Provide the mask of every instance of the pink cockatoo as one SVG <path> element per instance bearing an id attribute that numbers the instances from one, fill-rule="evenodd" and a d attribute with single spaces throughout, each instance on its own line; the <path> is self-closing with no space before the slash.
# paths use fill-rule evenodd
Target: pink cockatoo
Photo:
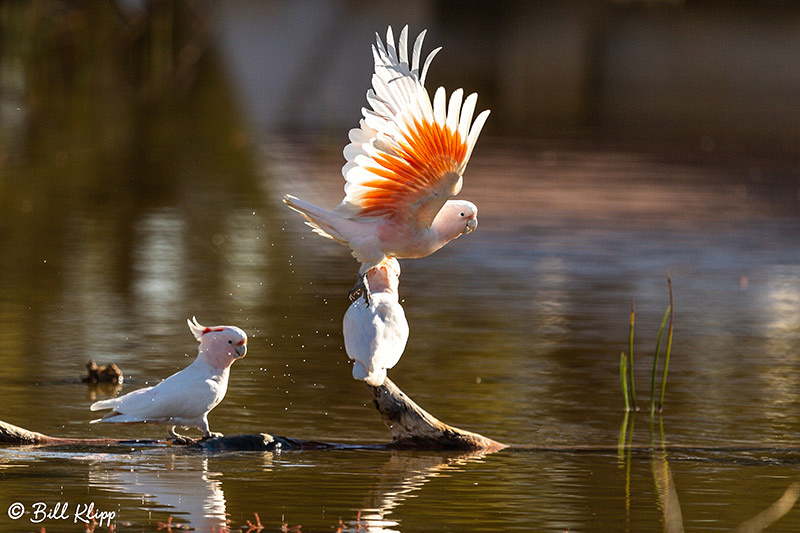
<path id="1" fill-rule="evenodd" d="M 91 411 L 114 409 L 101 419 L 91 421 L 91 423 L 103 422 L 124 423 L 153 423 L 169 425 L 169 435 L 179 440 L 186 439 L 175 432 L 175 426 L 194 427 L 201 429 L 206 437 L 222 436 L 210 431 L 207 415 L 225 396 L 227 390 L 230 368 L 233 362 L 245 356 L 247 351 L 247 334 L 236 326 L 203 327 L 194 317 L 187 321 L 189 328 L 200 344 L 197 357 L 190 365 L 154 386 L 136 390 L 117 398 L 98 401 L 89 406 Z"/>
<path id="2" fill-rule="evenodd" d="M 476 92 L 463 99 L 463 89 L 454 90 L 446 104 L 445 88 L 438 88 L 432 102 L 424 86 L 427 70 L 439 47 L 428 55 L 420 72 L 420 60 L 425 30 L 416 38 L 410 64 L 407 49 L 408 26 L 401 31 L 397 46 L 390 26 L 387 31 L 385 47 L 378 35 L 373 51 L 375 69 L 367 99 L 371 109 L 364 108 L 360 127 L 349 131 L 350 142 L 344 149 L 346 163 L 341 171 L 346 181 L 344 199 L 332 212 L 289 195 L 284 196 L 284 202 L 303 216 L 316 233 L 350 247 L 355 258 L 361 262 L 360 279 L 351 295 L 359 288 L 366 288 L 364 274 L 387 257 L 418 258 L 429 255 L 460 235 L 469 233 L 477 227 L 477 207 L 469 201 L 450 200 L 462 189 L 463 174 L 489 111 L 483 111 L 472 121 L 477 99 Z"/>
<path id="3" fill-rule="evenodd" d="M 404 311 L 399 301 L 398 289 L 400 270 L 398 261 L 393 258 L 387 258 L 381 264 L 368 270 L 366 274 L 371 292 L 371 299 L 358 299 L 352 302 L 343 319 L 343 333 L 346 351 L 349 357 L 354 360 L 353 377 L 375 386 L 382 385 L 386 377 L 387 370 L 395 366 L 404 351 L 409 335 L 409 328 Z"/>

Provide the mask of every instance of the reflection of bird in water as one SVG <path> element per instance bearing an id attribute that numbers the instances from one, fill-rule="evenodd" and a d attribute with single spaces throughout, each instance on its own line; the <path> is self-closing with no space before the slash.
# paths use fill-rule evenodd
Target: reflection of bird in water
<path id="1" fill-rule="evenodd" d="M 203 327 L 195 321 L 187 321 L 190 329 L 200 344 L 197 358 L 187 367 L 154 386 L 137 390 L 120 397 L 96 402 L 90 406 L 90 410 L 114 409 L 100 419 L 91 422 L 138 423 L 154 423 L 170 425 L 169 434 L 179 440 L 185 438 L 175 433 L 175 425 L 200 428 L 206 437 L 222 435 L 210 432 L 207 416 L 209 411 L 221 402 L 227 391 L 230 365 L 236 360 L 245 356 L 247 349 L 247 337 L 244 331 L 234 326 Z"/>
<path id="2" fill-rule="evenodd" d="M 358 299 L 352 303 L 345 314 L 343 322 L 343 331 L 345 346 L 348 356 L 355 360 L 353 368 L 353 377 L 375 386 L 382 385 L 386 377 L 386 371 L 394 366 L 399 360 L 405 348 L 409 333 L 409 328 L 404 311 L 399 302 L 398 291 L 400 268 L 397 259 L 391 258 L 367 271 L 367 277 L 372 295 L 369 301 Z"/>
<path id="3" fill-rule="evenodd" d="M 391 518 L 392 511 L 409 498 L 414 497 L 416 492 L 426 483 L 447 471 L 451 471 L 469 463 L 481 462 L 486 454 L 477 452 L 475 453 L 450 456 L 438 454 L 424 455 L 400 453 L 392 453 L 391 458 L 380 470 L 379 481 L 372 496 L 367 499 L 356 520 L 350 520 L 346 526 L 340 530 L 344 533 L 364 531 L 386 533 L 402 531 L 401 524 Z"/>
<path id="4" fill-rule="evenodd" d="M 125 462 L 110 466 L 107 458 L 97 463 L 97 468 L 90 469 L 89 486 L 132 495 L 141 498 L 144 510 L 157 511 L 174 516 L 180 521 L 185 521 L 197 531 L 219 530 L 228 525 L 225 499 L 219 473 L 209 470 L 209 457 L 192 454 L 165 454 L 164 450 L 128 457 L 136 463 Z M 180 528 L 176 523 L 173 527 Z"/>
<path id="5" fill-rule="evenodd" d="M 343 151 L 347 161 L 342 171 L 346 181 L 344 200 L 331 212 L 289 195 L 284 196 L 284 202 L 303 216 L 316 233 L 350 247 L 354 257 L 362 263 L 359 280 L 350 295 L 363 288 L 369 300 L 367 271 L 381 263 L 386 257 L 407 258 L 426 257 L 460 235 L 473 231 L 477 225 L 477 207 L 468 201 L 449 200 L 461 191 L 464 171 L 489 112 L 484 110 L 472 123 L 478 94 L 473 93 L 463 100 L 463 89 L 452 92 L 448 104 L 444 88 L 439 87 L 432 102 L 424 85 L 428 67 L 439 48 L 428 55 L 420 72 L 421 51 L 425 30 L 418 36 L 414 44 L 410 63 L 407 48 L 408 26 L 401 31 L 396 45 L 391 27 L 387 30 L 386 45 L 378 38 L 373 50 L 375 68 L 367 98 L 371 109 L 364 108 L 360 127 L 349 131 L 350 142 Z"/>

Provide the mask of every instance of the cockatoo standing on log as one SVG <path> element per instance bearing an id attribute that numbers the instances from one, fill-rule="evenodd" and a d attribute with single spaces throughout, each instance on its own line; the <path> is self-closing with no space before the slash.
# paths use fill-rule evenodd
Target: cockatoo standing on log
<path id="1" fill-rule="evenodd" d="M 154 386 L 136 390 L 120 397 L 96 402 L 89 407 L 91 411 L 114 409 L 101 419 L 91 421 L 91 423 L 103 422 L 124 423 L 153 423 L 170 425 L 169 435 L 181 441 L 186 439 L 175 432 L 175 426 L 194 427 L 201 429 L 206 437 L 222 436 L 210 431 L 207 415 L 225 396 L 227 390 L 230 368 L 233 362 L 245 356 L 247 351 L 247 334 L 236 326 L 203 327 L 194 317 L 192 321 L 187 320 L 188 326 L 200 344 L 197 358 L 187 367 Z"/>
<path id="2" fill-rule="evenodd" d="M 477 227 L 477 207 L 469 201 L 451 200 L 462 188 L 463 174 L 489 111 L 483 111 L 472 121 L 478 95 L 474 93 L 463 99 L 463 89 L 454 90 L 447 103 L 445 88 L 438 88 L 432 102 L 424 86 L 427 71 L 439 47 L 428 55 L 420 72 L 421 49 L 426 30 L 420 33 L 415 42 L 410 63 L 407 48 L 408 26 L 401 31 L 397 46 L 390 26 L 387 31 L 385 47 L 378 35 L 373 51 L 375 69 L 367 99 L 371 109 L 364 108 L 360 127 L 349 132 L 350 143 L 344 149 L 345 198 L 332 212 L 289 195 L 284 196 L 284 202 L 303 216 L 316 233 L 350 247 L 355 258 L 362 263 L 358 281 L 350 297 L 363 287 L 369 300 L 366 272 L 380 264 L 386 257 L 405 258 L 421 258 L 431 254 L 455 238 L 472 231 Z"/>
<path id="3" fill-rule="evenodd" d="M 404 311 L 399 302 L 398 288 L 400 271 L 399 262 L 393 258 L 387 258 L 379 265 L 370 269 L 366 273 L 372 296 L 368 302 L 359 298 L 353 301 L 345 314 L 343 322 L 343 332 L 346 351 L 349 357 L 354 360 L 353 377 L 375 386 L 383 385 L 388 370 L 393 367 L 399 360 L 405 348 L 409 334 L 409 328 Z"/>

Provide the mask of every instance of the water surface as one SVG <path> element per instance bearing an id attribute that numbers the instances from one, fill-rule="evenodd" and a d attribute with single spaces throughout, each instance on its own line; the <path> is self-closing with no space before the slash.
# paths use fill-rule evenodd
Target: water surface
<path id="1" fill-rule="evenodd" d="M 649 530 L 665 528 L 664 492 L 657 483 L 669 468 L 686 530 L 728 531 L 774 503 L 796 478 L 797 451 L 778 449 L 796 444 L 800 331 L 800 259 L 796 179 L 788 169 L 754 181 L 750 171 L 711 157 L 687 157 L 595 143 L 547 142 L 512 147 L 488 140 L 475 154 L 461 195 L 479 205 L 479 229 L 426 259 L 402 262 L 401 294 L 412 331 L 407 351 L 390 376 L 418 403 L 445 421 L 512 445 L 511 449 L 489 456 L 422 452 L 350 451 L 204 454 L 158 449 L 109 450 L 10 448 L 0 451 L 0 520 L 6 528 L 21 526 L 4 513 L 12 502 L 94 502 L 99 509 L 115 511 L 118 530 L 150 531 L 169 518 L 203 532 L 227 524 L 238 529 L 257 514 L 268 528 L 302 525 L 303 530 L 388 530 L 552 531 Z M 353 443 L 383 442 L 389 437 L 362 384 L 351 379 L 340 326 L 357 265 L 342 247 L 313 235 L 279 200 L 286 191 L 332 207 L 342 195 L 338 153 L 314 141 L 271 138 L 248 149 L 210 147 L 203 138 L 147 167 L 146 177 L 112 156 L 83 168 L 90 156 L 68 155 L 66 162 L 27 155 L 4 169 L 0 348 L 3 420 L 58 436 L 160 437 L 163 428 L 90 424 L 89 403 L 105 394 L 79 382 L 88 358 L 119 363 L 127 377 L 121 393 L 155 382 L 189 363 L 196 349 L 184 319 L 196 315 L 203 324 L 231 323 L 243 327 L 251 336 L 248 356 L 234 365 L 228 397 L 210 416 L 212 429 L 231 434 L 264 431 L 291 437 Z M 625 348 L 631 299 L 637 307 L 636 374 L 640 403 L 646 403 L 651 355 L 660 318 L 668 302 L 667 269 L 675 286 L 675 339 L 662 429 L 666 446 L 776 447 L 775 451 L 685 451 L 616 453 L 623 417 L 618 381 L 618 354 Z M 661 441 L 659 426 L 639 412 L 627 434 L 636 447 Z M 604 446 L 596 453 L 532 450 L 538 446 Z M 799 511 L 793 510 L 771 530 L 796 530 Z M 79 531 L 75 523 L 50 520 L 47 531 Z M 86 172 L 69 183 L 77 165 Z"/>

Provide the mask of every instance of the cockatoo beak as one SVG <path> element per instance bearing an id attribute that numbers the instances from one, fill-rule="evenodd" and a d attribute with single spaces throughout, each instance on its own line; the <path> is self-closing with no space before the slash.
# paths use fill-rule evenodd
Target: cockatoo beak
<path id="1" fill-rule="evenodd" d="M 247 348 L 246 344 L 243 344 L 236 346 L 235 351 L 237 355 L 237 358 L 241 358 L 245 356 L 247 352 Z"/>
<path id="2" fill-rule="evenodd" d="M 478 222 L 477 218 L 472 218 L 466 222 L 466 227 L 464 233 L 464 234 L 468 234 L 475 230 L 478 226 Z"/>

